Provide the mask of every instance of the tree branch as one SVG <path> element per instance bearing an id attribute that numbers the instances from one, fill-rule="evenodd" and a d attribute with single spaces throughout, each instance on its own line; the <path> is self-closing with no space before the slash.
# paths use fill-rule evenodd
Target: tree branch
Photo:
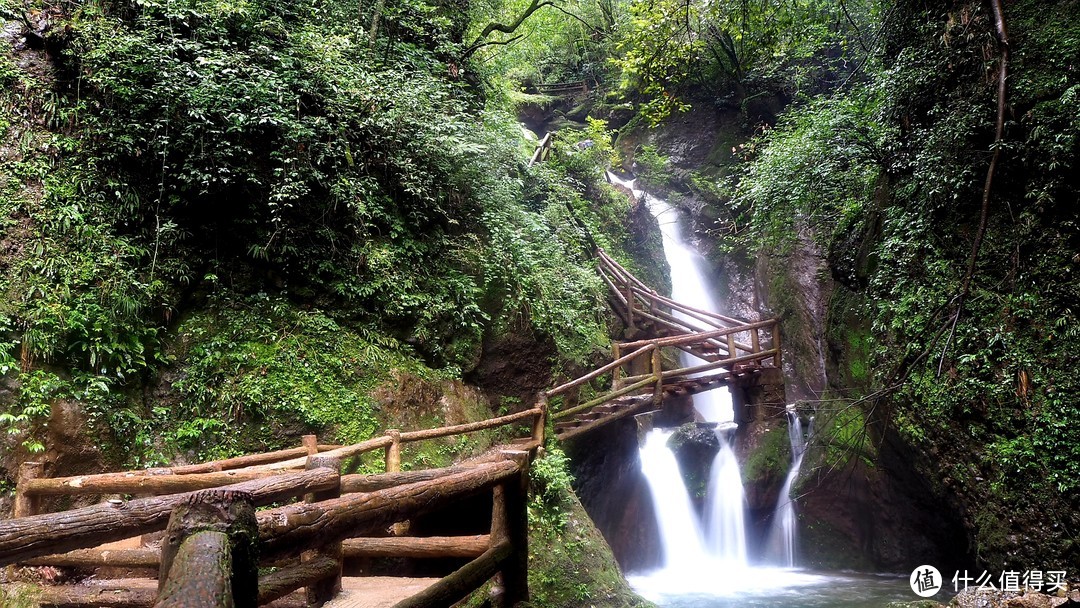
<path id="1" fill-rule="evenodd" d="M 508 25 L 496 22 L 491 22 L 486 25 L 478 36 L 462 54 L 462 60 L 466 59 L 482 47 L 498 43 L 489 43 L 485 39 L 494 32 L 500 32 L 506 34 L 512 34 L 520 27 L 522 23 L 538 10 L 546 6 L 554 5 L 554 0 L 533 0 L 525 10 L 513 23 Z"/>
<path id="2" fill-rule="evenodd" d="M 969 294 L 978 255 L 987 228 L 990 196 L 995 170 L 1001 154 L 1005 118 L 1009 49 L 1009 44 L 1002 0 L 989 0 L 993 11 L 1000 49 L 998 84 L 996 129 L 992 155 L 984 185 L 979 224 L 972 246 L 967 268 L 957 302 L 957 308 L 950 333 L 940 358 L 937 373 L 938 377 L 942 372 L 945 357 L 955 335 L 956 329 L 966 298 Z"/>

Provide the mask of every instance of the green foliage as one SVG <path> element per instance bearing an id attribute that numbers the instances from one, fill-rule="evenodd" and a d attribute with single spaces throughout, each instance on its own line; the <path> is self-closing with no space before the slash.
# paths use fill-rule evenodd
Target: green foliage
<path id="1" fill-rule="evenodd" d="M 825 447 L 825 463 L 831 467 L 842 467 L 852 459 L 860 459 L 867 467 L 873 467 L 876 457 L 876 447 L 871 438 L 865 413 L 857 406 L 845 404 L 834 408 L 821 408 L 817 410 L 815 434 L 819 443 Z"/>
<path id="2" fill-rule="evenodd" d="M 909 443 L 934 456 L 927 469 L 965 504 L 979 558 L 997 564 L 1006 559 L 1035 564 L 1051 561 L 1045 547 L 1065 547 L 1071 541 L 1055 530 L 1035 540 L 1016 541 L 1015 530 L 1043 520 L 1067 520 L 1076 509 L 1065 497 L 1080 487 L 1080 452 L 1069 434 L 1080 421 L 1080 386 L 1073 380 L 1080 344 L 1074 303 L 1080 295 L 1074 274 L 1077 259 L 1080 129 L 1076 109 L 1080 74 L 1061 68 L 1080 53 L 1080 25 L 1066 16 L 1068 3 L 1021 2 L 1006 7 L 1011 53 L 1006 131 L 990 194 L 986 229 L 963 308 L 956 310 L 980 217 L 996 112 L 997 47 L 992 16 L 983 4 L 969 3 L 947 6 L 900 3 L 903 26 L 886 32 L 881 69 L 872 70 L 864 83 L 793 108 L 774 131 L 754 144 L 736 204 L 750 219 L 761 249 L 770 252 L 791 244 L 794 231 L 811 237 L 828 262 L 832 277 L 855 296 L 830 303 L 830 346 L 849 351 L 850 377 L 871 390 L 876 413 L 888 411 L 888 423 Z M 855 455 L 869 459 L 863 411 L 850 407 L 818 420 L 819 436 L 830 438 L 827 458 L 836 463 Z M 1006 513 L 1013 524 L 1007 534 L 997 523 Z M 1071 559 L 1064 548 L 1052 558 Z"/>
<path id="3" fill-rule="evenodd" d="M 530 605 L 571 608 L 592 603 L 615 607 L 645 606 L 649 605 L 629 591 L 605 542 L 572 492 L 568 458 L 556 445 L 549 444 L 543 457 L 533 461 L 530 471 L 529 534 L 529 573 Z"/>
<path id="4" fill-rule="evenodd" d="M 528 508 L 530 528 L 540 530 L 554 537 L 563 533 L 568 521 L 568 515 L 565 506 L 567 496 L 572 493 L 571 484 L 573 479 L 569 469 L 569 460 L 559 447 L 552 444 L 546 449 L 543 457 L 534 461 L 529 471 L 530 481 L 530 497 Z"/>
<path id="5" fill-rule="evenodd" d="M 786 113 L 776 128 L 751 143 L 751 149 L 758 151 L 746 173 L 739 182 L 733 204 L 746 215 L 760 246 L 776 249 L 791 246 L 801 224 L 809 225 L 814 235 L 825 245 L 849 226 L 864 217 L 877 177 L 882 170 L 885 159 L 886 139 L 893 131 L 878 119 L 881 102 L 880 95 L 870 90 L 862 90 L 835 97 L 817 98 L 798 110 Z"/>
<path id="6" fill-rule="evenodd" d="M 370 393 L 398 367 L 422 375 L 425 368 L 402 355 L 399 343 L 359 329 L 344 328 L 320 310 L 300 310 L 285 300 L 260 293 L 243 299 L 223 294 L 204 312 L 185 320 L 178 328 L 177 352 L 171 353 L 184 375 L 172 383 L 179 402 L 173 407 L 154 408 L 152 415 L 165 444 L 184 452 L 193 451 L 206 458 L 227 456 L 250 448 L 250 443 L 269 444 L 281 435 L 281 425 L 296 425 L 289 434 L 313 432 L 348 443 L 366 439 L 381 429 Z M 247 430 L 236 434 L 237 427 Z"/>
<path id="7" fill-rule="evenodd" d="M 630 17 L 618 40 L 618 52 L 614 59 L 620 74 L 619 88 L 625 92 L 638 92 L 646 98 L 638 110 L 654 124 L 673 113 L 686 110 L 685 92 L 692 87 L 707 91 L 714 97 L 744 104 L 748 92 L 754 94 L 763 89 L 798 89 L 813 81 L 811 74 L 823 75 L 826 51 L 845 49 L 862 35 L 854 23 L 841 17 L 841 3 L 803 1 L 778 3 L 753 0 L 736 0 L 702 3 L 632 0 L 628 8 Z M 877 2 L 848 2 L 861 19 L 872 19 L 878 12 Z"/>

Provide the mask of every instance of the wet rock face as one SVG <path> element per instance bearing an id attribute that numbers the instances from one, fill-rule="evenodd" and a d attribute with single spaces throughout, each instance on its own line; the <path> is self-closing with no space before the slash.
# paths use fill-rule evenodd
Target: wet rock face
<path id="1" fill-rule="evenodd" d="M 803 466 L 801 481 L 795 486 L 799 499 L 797 507 L 802 563 L 816 567 L 905 572 L 920 564 L 933 564 L 942 571 L 955 571 L 970 563 L 966 530 L 954 507 L 935 493 L 926 479 L 915 470 L 912 455 L 891 437 L 886 437 L 873 464 L 856 457 L 830 467 L 826 464 L 820 448 L 812 447 Z"/>
<path id="2" fill-rule="evenodd" d="M 570 458 L 574 478 L 573 489 L 587 512 L 610 546 L 623 572 L 639 571 L 659 566 L 661 557 L 660 543 L 653 506 L 647 483 L 640 470 L 636 422 L 632 418 L 617 421 L 565 443 L 563 447 Z"/>
<path id="3" fill-rule="evenodd" d="M 465 380 L 479 388 L 496 403 L 508 399 L 515 402 L 509 405 L 532 404 L 540 391 L 551 387 L 551 370 L 549 362 L 557 354 L 554 344 L 531 335 L 513 332 L 485 338 L 478 364 L 465 375 Z"/>
<path id="4" fill-rule="evenodd" d="M 668 443 L 680 467 L 689 496 L 700 514 L 704 509 L 712 462 L 720 449 L 719 440 L 712 426 L 690 423 L 682 426 L 671 436 Z"/>

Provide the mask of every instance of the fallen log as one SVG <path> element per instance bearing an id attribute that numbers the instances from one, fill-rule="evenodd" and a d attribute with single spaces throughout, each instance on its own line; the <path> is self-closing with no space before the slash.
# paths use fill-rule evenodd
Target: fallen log
<path id="1" fill-rule="evenodd" d="M 45 555 L 94 547 L 101 544 L 164 529 L 172 509 L 188 500 L 192 493 L 186 493 L 113 503 L 107 503 L 59 513 L 46 514 L 0 521 L 0 566 Z M 340 484 L 340 477 L 336 471 L 319 469 L 269 477 L 220 488 L 251 493 L 255 506 L 264 506 L 307 493 L 334 488 Z"/>
<path id="2" fill-rule="evenodd" d="M 490 535 L 473 535 L 471 536 L 437 537 L 406 537 L 360 538 L 347 539 L 342 543 L 345 558 L 372 557 L 436 558 L 455 557 L 477 557 L 489 549 Z"/>
<path id="3" fill-rule="evenodd" d="M 296 555 L 302 551 L 368 532 L 442 507 L 448 504 L 492 487 L 519 473 L 522 465 L 512 460 L 504 460 L 459 473 L 451 474 L 435 480 L 410 484 L 367 493 L 357 493 L 317 503 L 294 504 L 263 512 L 258 515 L 262 554 L 267 560 Z"/>

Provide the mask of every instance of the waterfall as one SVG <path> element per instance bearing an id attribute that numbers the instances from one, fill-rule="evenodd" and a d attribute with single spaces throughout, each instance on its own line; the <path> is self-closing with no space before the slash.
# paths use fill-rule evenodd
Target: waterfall
<path id="1" fill-rule="evenodd" d="M 713 556 L 731 565 L 746 566 L 747 562 L 745 525 L 744 516 L 744 492 L 738 462 L 726 436 L 725 430 L 718 429 L 716 433 L 720 443 L 720 450 L 713 461 L 708 489 L 707 518 L 709 535 L 708 540 L 708 547 Z"/>
<path id="2" fill-rule="evenodd" d="M 700 527 L 674 454 L 666 444 L 673 432 L 669 430 L 653 429 L 646 436 L 644 443 L 639 450 L 642 472 L 646 479 L 653 498 L 664 556 L 663 567 L 684 570 L 700 567 L 705 554 Z"/>
<path id="3" fill-rule="evenodd" d="M 718 423 L 717 434 L 722 448 L 713 461 L 707 493 L 705 527 L 707 533 L 703 538 L 672 453 L 658 438 L 655 446 L 648 446 L 659 431 L 655 430 L 650 433 L 642 450 L 642 468 L 652 488 L 661 535 L 676 533 L 674 526 L 693 526 L 693 531 L 683 529 L 677 533 L 685 537 L 678 548 L 664 538 L 665 566 L 670 567 L 672 551 L 680 550 L 701 564 L 700 558 L 708 556 L 729 566 L 745 567 L 747 563 L 745 520 L 745 501 L 739 466 L 730 444 L 728 430 L 735 428 L 734 413 L 730 391 L 722 388 L 693 395 L 693 405 L 703 420 Z M 665 201 L 636 189 L 633 181 L 622 181 L 609 173 L 609 179 L 630 188 L 636 197 L 644 195 L 646 204 L 660 226 L 665 257 L 670 269 L 673 299 L 694 308 L 716 312 L 717 308 L 712 296 L 713 289 L 703 272 L 704 260 L 683 238 L 677 210 Z M 656 463 L 669 461 L 673 471 L 664 482 L 679 486 L 663 488 L 663 497 L 652 476 L 663 474 Z M 687 367 L 705 362 L 685 352 L 680 352 L 681 365 Z M 704 330 L 715 329 L 677 311 L 679 319 Z M 671 517 L 680 517 L 687 521 L 676 523 L 666 520 Z M 685 496 L 687 511 L 676 510 L 675 506 L 682 505 Z M 646 450 L 651 464 L 646 464 Z"/>
<path id="4" fill-rule="evenodd" d="M 665 201 L 635 188 L 635 180 L 622 180 L 608 172 L 609 181 L 628 187 L 638 197 L 644 195 L 646 205 L 659 224 L 665 257 L 670 269 L 673 299 L 695 309 L 717 312 L 717 307 L 712 296 L 713 289 L 702 270 L 704 263 L 702 256 L 684 240 L 679 222 L 677 209 Z M 730 391 L 724 387 L 693 396 L 694 407 L 705 421 L 730 422 L 734 420 L 734 413 Z M 716 329 L 678 311 L 674 311 L 675 316 L 695 327 L 705 330 Z M 680 352 L 680 363 L 686 367 L 706 363 L 701 359 L 685 352 Z"/>
<path id="5" fill-rule="evenodd" d="M 803 433 L 801 421 L 794 407 L 789 406 L 787 410 L 789 440 L 792 456 L 791 466 L 781 490 L 773 516 L 766 546 L 766 554 L 769 560 L 787 567 L 794 567 L 797 542 L 797 530 L 794 500 L 791 496 L 791 490 L 799 472 L 807 444 L 807 440 Z M 808 427 L 808 433 L 812 432 L 813 418 L 811 418 Z"/>

